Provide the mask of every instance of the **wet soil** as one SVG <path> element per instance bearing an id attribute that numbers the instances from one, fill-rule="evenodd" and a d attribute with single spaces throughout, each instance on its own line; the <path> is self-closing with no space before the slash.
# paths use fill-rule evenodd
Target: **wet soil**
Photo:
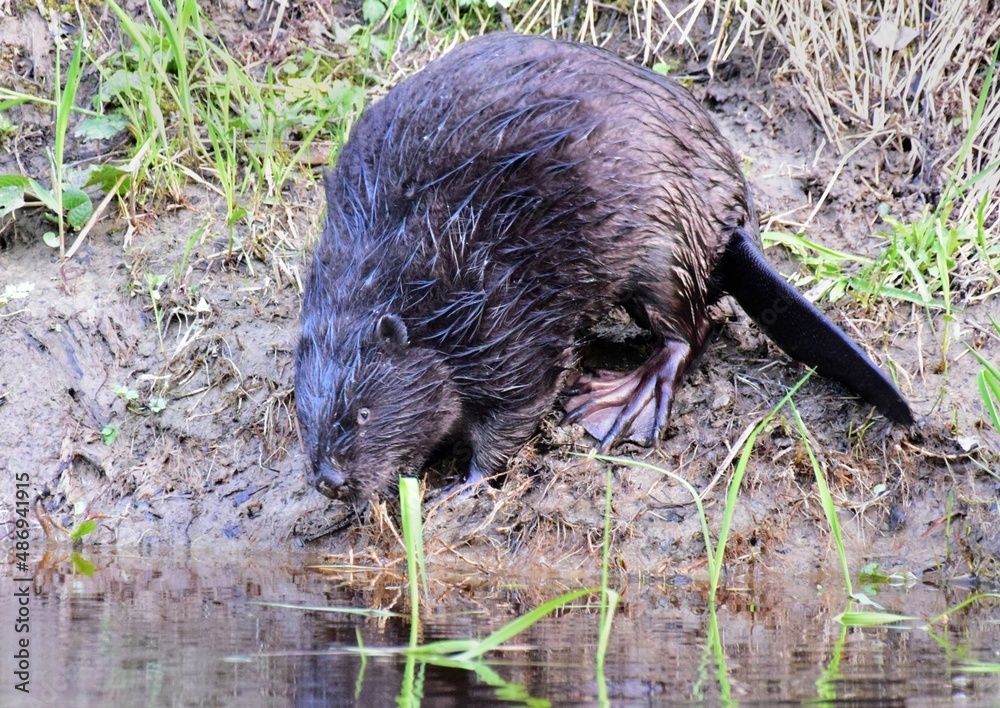
<path id="1" fill-rule="evenodd" d="M 0 524 L 11 519 L 15 472 L 28 472 L 41 516 L 68 528 L 87 515 L 101 522 L 89 544 L 251 548 L 301 545 L 378 564 L 398 556 L 392 502 L 379 501 L 361 515 L 312 491 L 295 426 L 292 363 L 302 282 L 323 209 L 318 176 L 305 174 L 288 187 L 283 207 L 230 234 L 219 198 L 191 184 L 178 199 L 137 208 L 135 218 L 105 217 L 76 256 L 64 265 L 39 236 L 49 228 L 39 214 L 24 209 L 0 228 L 0 287 L 17 286 L 27 294 L 0 307 Z M 849 556 L 857 564 L 874 559 L 890 570 L 996 577 L 1000 536 L 996 519 L 998 436 L 984 424 L 975 378 L 980 368 L 961 340 L 1000 362 L 1000 344 L 986 335 L 994 302 L 956 310 L 948 351 L 942 351 L 943 320 L 896 301 L 860 304 L 844 299 L 824 308 L 880 363 L 892 363 L 919 422 L 912 430 L 893 428 L 833 383 L 813 377 L 795 399 L 839 505 Z M 558 428 L 555 410 L 515 460 L 503 485 L 462 501 L 427 502 L 427 552 L 432 561 L 462 564 L 491 573 L 524 564 L 566 572 L 593 565 L 600 552 L 606 463 L 582 458 L 592 443 L 579 428 Z M 705 499 L 713 530 L 719 526 L 734 446 L 805 372 L 761 335 L 733 302 L 718 306 L 716 334 L 677 396 L 668 434 L 656 450 L 624 446 L 615 452 L 674 472 L 701 490 L 720 477 Z M 745 160 L 763 225 L 803 221 L 840 162 L 789 85 L 775 85 L 743 57 L 696 91 Z M 728 547 L 731 562 L 800 573 L 834 562 L 807 454 L 787 413 L 756 443 Z M 617 464 L 613 469 L 614 546 L 620 573 L 697 574 L 704 554 L 696 512 L 685 490 L 658 472 Z M 835 248 L 871 256 L 885 242 L 876 236 L 880 203 L 902 218 L 919 210 L 923 185 L 912 185 L 912 159 L 873 146 L 854 155 L 808 229 L 811 238 Z M 0 170 L 45 179 L 49 118 L 26 106 L 19 115 L 30 136 L 0 155 Z M 39 43 L 38 18 L 13 31 L 4 17 L 2 69 L 45 74 L 53 59 Z M 796 271 L 795 263 L 773 248 L 768 255 L 788 274 Z M 166 276 L 154 307 L 148 276 Z M 117 425 L 118 439 L 106 445 L 101 430 Z M 116 385 L 139 392 L 134 401 L 115 393 Z M 159 396 L 167 403 L 159 413 L 149 406 Z M 325 532 L 344 519 L 348 528 Z"/>

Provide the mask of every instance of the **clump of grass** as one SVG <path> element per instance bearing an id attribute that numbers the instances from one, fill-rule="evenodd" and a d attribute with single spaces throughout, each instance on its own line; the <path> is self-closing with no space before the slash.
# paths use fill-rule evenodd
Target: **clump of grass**
<path id="1" fill-rule="evenodd" d="M 835 301 L 850 293 L 863 302 L 886 298 L 916 305 L 941 316 L 941 362 L 937 369 L 947 371 L 954 308 L 990 299 L 1000 290 L 1000 232 L 991 232 L 987 224 L 990 196 L 982 195 L 970 221 L 954 218 L 961 200 L 969 196 L 975 184 L 996 172 L 1000 164 L 998 160 L 962 183 L 954 176 L 947 183 L 936 206 L 926 209 L 914 218 L 896 218 L 884 213 L 886 246 L 876 258 L 855 256 L 824 247 L 809 240 L 802 234 L 793 235 L 770 232 L 761 235 L 766 244 L 777 243 L 789 248 L 812 273 L 799 284 L 813 287 L 817 296 Z M 994 71 L 1000 49 L 999 44 L 987 71 L 970 126 L 955 162 L 956 176 L 972 146 L 994 85 Z M 933 317 L 930 326 L 937 327 Z"/>
<path id="2" fill-rule="evenodd" d="M 43 102 L 55 109 L 52 148 L 47 152 L 51 187 L 47 189 L 34 179 L 21 175 L 0 175 L 0 219 L 18 209 L 35 205 L 26 198 L 32 198 L 48 209 L 57 225 L 57 231 L 44 233 L 43 239 L 48 245 L 58 249 L 64 257 L 67 228 L 82 229 L 87 223 L 93 211 L 93 204 L 88 194 L 68 180 L 65 163 L 65 149 L 70 116 L 75 110 L 76 96 L 82 72 L 83 38 L 82 34 L 76 41 L 72 57 L 66 71 L 65 84 L 61 78 L 60 43 L 56 42 L 56 53 L 54 86 L 55 96 L 51 102 Z M 0 105 L 0 111 L 34 100 L 34 97 L 7 89 L 1 89 L 0 98 L 7 97 Z"/>
<path id="3" fill-rule="evenodd" d="M 406 553 L 409 594 L 411 606 L 411 619 L 414 626 L 419 626 L 420 591 L 422 586 L 426 594 L 425 566 L 423 550 L 419 481 L 413 478 L 402 477 L 399 484 L 403 539 Z M 472 660 L 479 657 L 523 631 L 551 612 L 594 591 L 589 588 L 567 593 L 547 602 L 495 632 L 483 640 L 452 640 L 425 645 L 419 648 L 419 653 L 425 655 L 446 654 L 456 661 Z M 411 641 L 418 635 L 411 633 Z"/>
<path id="4" fill-rule="evenodd" d="M 641 61 L 652 63 L 663 46 L 705 48 L 698 60 L 705 60 L 709 71 L 741 49 L 753 57 L 759 67 L 765 55 L 776 56 L 779 65 L 771 71 L 795 87 L 837 154 L 844 156 L 837 173 L 867 144 L 892 148 L 914 167 L 919 159 L 929 172 L 933 155 L 948 155 L 945 161 L 956 165 L 960 180 L 985 171 L 1000 155 L 1000 92 L 994 84 L 987 89 L 991 99 L 978 122 L 972 121 L 970 89 L 982 83 L 992 50 L 1000 39 L 1000 19 L 970 12 L 958 2 L 927 18 L 919 5 L 879 0 L 863 7 L 841 0 L 822 3 L 799 0 L 766 3 L 731 0 L 695 0 L 672 6 L 656 1 L 618 2 L 536 0 L 509 4 L 510 18 L 502 5 L 496 9 L 502 21 L 521 32 L 549 34 L 599 44 L 626 33 L 641 42 Z M 975 205 L 1000 187 L 1000 170 L 975 185 L 958 218 L 970 222 Z M 978 150 L 957 156 L 955 133 L 972 135 Z M 457 17 L 461 7 L 477 5 L 459 0 L 450 12 Z M 988 205 L 988 220 L 998 215 L 998 202 Z M 927 115 L 944 118 L 928 124 Z"/>
<path id="5" fill-rule="evenodd" d="M 313 142 L 321 137 L 339 145 L 348 126 L 359 113 L 371 72 L 366 68 L 370 58 L 392 43 L 388 37 L 377 42 L 372 32 L 361 27 L 346 33 L 340 54 L 310 50 L 299 58 L 306 60 L 293 71 L 247 66 L 233 57 L 194 0 L 180 0 L 171 13 L 161 0 L 150 0 L 147 17 L 134 18 L 113 0 L 108 5 L 122 38 L 101 36 L 101 25 L 81 31 L 62 85 L 57 69 L 55 98 L 0 88 L 0 114 L 29 101 L 55 110 L 50 189 L 26 175 L 0 175 L 0 218 L 23 208 L 44 206 L 58 219 L 58 230 L 45 238 L 69 258 L 94 220 L 93 202 L 83 188 L 100 187 L 107 195 L 97 214 L 117 196 L 125 209 L 167 198 L 180 201 L 185 186 L 193 182 L 223 198 L 226 208 L 225 227 L 229 230 L 230 254 L 244 245 L 241 233 L 252 229 L 259 209 L 280 202 L 284 188 L 309 155 Z M 73 112 L 87 116 L 75 129 L 81 139 L 105 139 L 125 130 L 134 140 L 123 159 L 100 158 L 81 172 L 86 184 L 69 183 L 63 169 L 67 132 Z M 100 77 L 94 110 L 74 106 L 80 77 L 87 70 Z M 82 232 L 73 248 L 67 249 L 65 234 L 71 229 Z M 89 52 L 101 42 L 113 49 L 96 56 Z"/>
<path id="6" fill-rule="evenodd" d="M 961 3 L 950 6 L 928 19 L 918 5 L 878 0 L 864 9 L 841 0 L 822 4 L 793 0 L 777 3 L 735 3 L 731 1 L 714 3 L 731 8 L 743 21 L 717 27 L 718 37 L 727 50 L 713 53 L 713 60 L 741 42 L 760 57 L 767 42 L 778 45 L 784 60 L 775 74 L 788 77 L 838 153 L 844 157 L 837 170 L 867 144 L 893 149 L 916 168 L 916 160 L 923 160 L 925 173 L 933 169 L 931 155 L 945 155 L 959 182 L 985 172 L 987 178 L 975 184 L 959 215 L 959 221 L 971 221 L 976 206 L 1000 187 L 1000 175 L 994 163 L 1000 155 L 1000 109 L 997 86 L 991 82 L 992 66 L 990 56 L 1000 41 L 1000 19 L 969 13 Z M 978 118 L 973 119 L 971 88 L 981 84 L 988 100 Z M 979 149 L 973 152 L 957 148 L 956 134 L 969 136 Z M 997 216 L 997 202 L 989 205 L 987 217 Z M 940 117 L 928 124 L 927 115 Z"/>
<path id="7" fill-rule="evenodd" d="M 108 0 L 130 42 L 100 66 L 104 80 L 101 97 L 107 108 L 122 113 L 136 136 L 154 136 L 156 143 L 148 164 L 172 191 L 189 178 L 219 193 L 226 201 L 228 226 L 248 215 L 253 205 L 240 203 L 247 198 L 258 201 L 278 196 L 294 165 L 323 126 L 334 124 L 358 112 L 363 95 L 362 90 L 333 76 L 332 64 L 318 61 L 314 52 L 311 74 L 302 76 L 290 71 L 269 71 L 263 79 L 253 76 L 227 51 L 193 0 L 180 2 L 172 16 L 158 0 L 151 0 L 152 23 L 135 21 L 113 1 Z M 299 135 L 295 153 L 285 149 L 293 135 Z"/>

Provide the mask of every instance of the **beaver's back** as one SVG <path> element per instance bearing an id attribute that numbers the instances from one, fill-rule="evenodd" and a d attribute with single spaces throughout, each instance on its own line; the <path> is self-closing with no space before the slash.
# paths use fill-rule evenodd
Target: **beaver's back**
<path id="1" fill-rule="evenodd" d="M 731 152 L 701 107 L 678 85 L 597 48 L 526 36 L 498 34 L 467 42 L 396 87 L 365 113 L 354 128 L 329 183 L 328 204 L 338 238 L 323 240 L 330 261 L 347 263 L 341 296 L 356 301 L 364 291 L 365 308 L 395 310 L 412 323 L 410 334 L 458 357 L 479 363 L 520 336 L 533 348 L 563 349 L 578 327 L 581 317 L 642 294 L 647 273 L 676 273 L 676 282 L 662 284 L 678 291 L 677 313 L 662 313 L 678 331 L 690 328 L 682 299 L 706 297 L 711 266 L 721 250 L 725 225 L 752 223 L 746 188 Z M 336 309 L 349 311 L 351 303 L 343 300 Z"/>

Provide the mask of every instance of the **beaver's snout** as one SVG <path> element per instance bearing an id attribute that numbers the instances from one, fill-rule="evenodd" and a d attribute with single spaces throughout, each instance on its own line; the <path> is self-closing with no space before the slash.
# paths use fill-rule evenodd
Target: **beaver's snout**
<path id="1" fill-rule="evenodd" d="M 314 483 L 315 488 L 323 494 L 328 497 L 335 500 L 345 499 L 351 496 L 351 491 L 347 483 L 345 475 L 328 464 L 321 464 L 316 471 Z"/>

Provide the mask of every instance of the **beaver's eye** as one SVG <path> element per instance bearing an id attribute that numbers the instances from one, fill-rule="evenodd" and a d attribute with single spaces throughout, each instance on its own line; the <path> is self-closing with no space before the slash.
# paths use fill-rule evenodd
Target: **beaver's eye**
<path id="1" fill-rule="evenodd" d="M 357 421 L 358 425 L 365 425 L 368 421 L 370 417 L 370 412 L 368 408 L 361 408 L 358 412 L 357 417 Z"/>

